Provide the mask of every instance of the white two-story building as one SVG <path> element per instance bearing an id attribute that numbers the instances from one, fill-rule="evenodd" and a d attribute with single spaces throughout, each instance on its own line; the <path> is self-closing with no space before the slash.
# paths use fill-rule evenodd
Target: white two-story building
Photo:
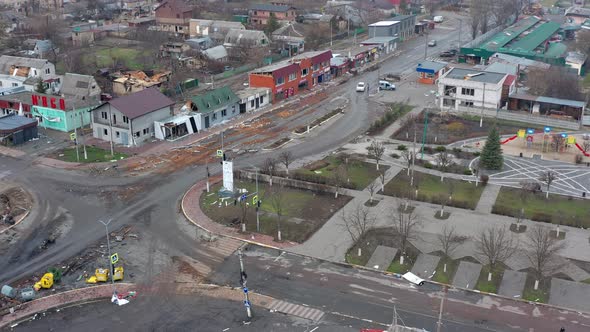
<path id="1" fill-rule="evenodd" d="M 493 109 L 498 109 L 504 106 L 515 87 L 515 79 L 514 75 L 459 68 L 450 68 L 438 81 L 438 93 L 439 97 L 438 102 L 441 109 L 446 110 L 459 110 L 460 107 L 471 107 Z"/>

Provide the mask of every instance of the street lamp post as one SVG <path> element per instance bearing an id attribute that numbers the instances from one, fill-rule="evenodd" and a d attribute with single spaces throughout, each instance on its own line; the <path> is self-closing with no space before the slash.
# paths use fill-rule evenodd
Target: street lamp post
<path id="1" fill-rule="evenodd" d="M 259 218 L 260 198 L 258 198 L 258 200 L 256 204 L 257 206 L 255 207 L 256 211 L 256 226 L 257 232 L 260 232 L 260 222 Z M 256 184 L 256 191 L 255 195 L 259 195 L 258 176 L 258 172 L 259 168 L 249 163 L 248 164 L 255 169 L 255 174 L 256 174 L 255 178 Z"/>
<path id="2" fill-rule="evenodd" d="M 110 241 L 108 227 L 112 220 L 113 219 L 109 219 L 106 223 L 104 221 L 100 220 L 98 221 L 105 226 L 105 229 L 107 241 L 107 249 L 108 255 L 107 259 L 110 267 L 111 281 L 111 282 L 113 286 L 113 294 L 116 294 L 116 287 L 114 283 L 114 279 L 113 277 L 114 271 L 113 266 L 114 266 L 111 262 L 111 256 Z"/>

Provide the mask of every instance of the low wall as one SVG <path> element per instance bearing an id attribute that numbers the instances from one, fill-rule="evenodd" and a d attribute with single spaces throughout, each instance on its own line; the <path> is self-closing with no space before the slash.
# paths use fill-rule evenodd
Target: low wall
<path id="1" fill-rule="evenodd" d="M 505 110 L 483 109 L 483 116 L 489 118 L 495 118 L 544 126 L 574 130 L 580 130 L 580 123 L 576 121 L 571 121 L 556 119 L 548 117 L 535 115 L 516 113 Z M 459 110 L 450 109 L 450 113 L 460 113 L 480 116 L 482 113 L 482 108 L 459 107 Z"/>

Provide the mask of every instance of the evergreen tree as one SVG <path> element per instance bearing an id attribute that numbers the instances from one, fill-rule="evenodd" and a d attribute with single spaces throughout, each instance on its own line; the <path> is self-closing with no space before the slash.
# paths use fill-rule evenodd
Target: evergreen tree
<path id="1" fill-rule="evenodd" d="M 36 92 L 43 94 L 46 92 L 47 88 L 43 82 L 42 80 L 39 80 L 35 88 Z"/>
<path id="2" fill-rule="evenodd" d="M 499 133 L 495 125 L 491 130 L 489 134 L 483 149 L 480 156 L 480 164 L 484 169 L 493 170 L 500 170 L 503 165 L 503 160 L 502 151 Z"/>
<path id="3" fill-rule="evenodd" d="M 275 13 L 270 13 L 270 16 L 267 22 L 267 25 L 266 30 L 269 35 L 273 32 L 281 27 L 281 26 L 276 17 L 274 14 Z"/>

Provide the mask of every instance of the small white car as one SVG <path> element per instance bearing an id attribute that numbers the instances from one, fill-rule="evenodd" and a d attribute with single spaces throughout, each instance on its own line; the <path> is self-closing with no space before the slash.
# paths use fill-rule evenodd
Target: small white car
<path id="1" fill-rule="evenodd" d="M 356 87 L 356 91 L 359 92 L 365 92 L 366 90 L 366 84 L 363 82 L 358 82 Z"/>

